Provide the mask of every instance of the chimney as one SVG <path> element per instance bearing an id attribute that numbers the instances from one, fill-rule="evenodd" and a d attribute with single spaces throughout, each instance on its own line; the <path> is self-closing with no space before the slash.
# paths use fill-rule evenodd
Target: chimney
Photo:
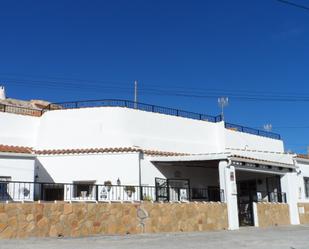
<path id="1" fill-rule="evenodd" d="M 5 100 L 6 98 L 5 91 L 5 87 L 0 85 L 0 100 Z"/>

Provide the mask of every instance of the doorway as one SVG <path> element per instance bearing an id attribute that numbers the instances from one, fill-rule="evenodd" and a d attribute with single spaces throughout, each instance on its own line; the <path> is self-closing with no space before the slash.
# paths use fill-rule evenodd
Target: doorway
<path id="1" fill-rule="evenodd" d="M 238 202 L 238 209 L 239 225 L 242 226 L 252 226 L 254 225 L 253 206 L 253 202 L 256 201 L 255 194 L 257 190 L 257 187 L 256 180 L 245 180 L 237 182 Z"/>

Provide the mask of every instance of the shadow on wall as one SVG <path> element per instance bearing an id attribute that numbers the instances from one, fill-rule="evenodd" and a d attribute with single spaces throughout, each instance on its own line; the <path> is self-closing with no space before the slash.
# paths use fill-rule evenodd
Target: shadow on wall
<path id="1" fill-rule="evenodd" d="M 192 161 L 188 162 L 165 162 L 153 163 L 155 166 L 166 179 L 188 179 L 190 182 L 190 187 L 197 188 L 205 188 L 209 186 L 214 186 L 219 187 L 219 178 L 218 165 L 218 161 Z"/>
<path id="2" fill-rule="evenodd" d="M 44 182 L 53 183 L 54 181 L 53 179 L 38 159 L 35 159 L 35 170 L 34 175 L 35 173 L 35 178 L 34 178 L 36 182 Z"/>

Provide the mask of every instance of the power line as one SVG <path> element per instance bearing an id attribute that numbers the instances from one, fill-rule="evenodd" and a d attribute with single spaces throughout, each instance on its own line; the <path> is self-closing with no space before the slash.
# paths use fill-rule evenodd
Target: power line
<path id="1" fill-rule="evenodd" d="M 277 0 L 277 1 L 285 4 L 290 5 L 294 7 L 300 8 L 305 10 L 309 10 L 309 7 L 307 6 L 296 3 L 290 1 L 284 0 Z"/>
<path id="2" fill-rule="evenodd" d="M 160 84 L 147 81 L 144 81 L 144 85 L 142 84 L 143 88 L 149 90 L 156 90 L 160 89 L 169 90 L 175 91 L 176 88 L 178 91 L 186 93 L 191 92 L 201 93 L 203 92 L 216 94 L 220 95 L 225 94 L 223 95 L 236 94 L 234 93 L 240 94 L 240 93 L 254 97 L 263 95 L 271 97 L 275 96 L 278 97 L 308 97 L 309 93 L 299 92 L 288 92 L 288 94 L 283 92 L 261 91 L 244 90 L 240 89 L 236 91 L 227 89 L 201 88 L 196 88 L 189 86 L 191 87 L 176 85 L 178 86 L 170 86 L 166 83 L 160 83 Z M 131 88 L 131 80 L 127 81 L 111 81 L 84 79 L 71 78 L 49 77 L 44 78 L 46 79 L 35 78 L 35 76 L 14 74 L 0 74 L 1 75 L 8 75 L 17 77 L 24 76 L 27 78 L 15 78 L 1 77 L 2 79 L 21 84 L 25 84 L 29 82 L 41 84 L 42 83 L 58 84 L 65 85 L 75 87 L 86 86 L 87 88 L 92 87 L 102 87 L 102 83 L 105 86 Z M 201 82 L 204 84 L 206 82 Z M 164 87 L 160 86 L 164 85 Z"/>
<path id="3" fill-rule="evenodd" d="M 217 98 L 224 95 L 234 99 L 234 100 L 247 101 L 261 101 L 284 102 L 309 102 L 309 95 L 296 94 L 292 95 L 282 94 L 271 94 L 267 92 L 254 92 L 226 90 L 210 89 L 202 89 L 194 88 L 197 90 L 192 90 L 192 88 L 181 88 L 178 90 L 174 88 L 160 87 L 147 87 L 148 83 L 145 87 L 141 86 L 139 91 L 149 95 L 168 96 L 180 97 L 199 98 L 201 99 L 206 98 Z M 82 90 L 86 92 L 96 92 L 105 90 L 106 91 L 115 91 L 128 92 L 132 91 L 131 83 L 128 82 L 127 85 L 111 84 L 96 84 L 84 82 L 85 83 L 76 83 L 53 80 L 42 80 L 7 78 L 6 79 L 10 84 L 14 84 L 22 86 L 32 86 L 37 88 L 41 88 L 55 90 L 59 89 L 64 90 Z"/>

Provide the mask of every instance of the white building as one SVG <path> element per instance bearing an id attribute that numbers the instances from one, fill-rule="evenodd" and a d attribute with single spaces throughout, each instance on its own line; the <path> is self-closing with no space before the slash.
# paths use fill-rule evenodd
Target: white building
<path id="1" fill-rule="evenodd" d="M 38 115 L 38 110 L 22 113 L 27 115 L 20 115 L 21 111 L 3 106 L 2 110 L 9 110 L 14 113 L 0 112 L 0 142 L 4 147 L 15 146 L 31 148 L 31 153 L 6 153 L 1 156 L 0 177 L 7 181 L 39 182 L 44 184 L 32 185 L 18 192 L 36 192 L 35 199 L 52 200 L 57 199 L 75 201 L 85 200 L 94 201 L 109 201 L 128 200 L 137 201 L 144 199 L 167 201 L 223 201 L 227 203 L 229 224 L 230 229 L 236 229 L 241 225 L 253 225 L 253 209 L 252 205 L 253 201 L 287 202 L 289 205 L 291 224 L 299 224 L 298 210 L 297 206 L 300 190 L 294 184 L 301 185 L 300 175 L 309 176 L 309 171 L 299 158 L 294 163 L 295 155 L 284 153 L 284 145 L 279 135 L 226 123 L 215 117 L 166 108 L 142 104 L 135 104 L 129 101 L 109 101 L 66 103 L 49 105 L 47 110 Z M 12 184 L 2 183 L 2 192 L 9 192 Z M 23 171 L 16 172 L 17 167 L 28 169 Z M 300 195 L 306 200 L 304 189 Z"/>
<path id="2" fill-rule="evenodd" d="M 297 193 L 298 199 L 300 203 L 309 203 L 309 155 L 298 155 L 295 160 L 296 161 L 297 171 Z"/>

